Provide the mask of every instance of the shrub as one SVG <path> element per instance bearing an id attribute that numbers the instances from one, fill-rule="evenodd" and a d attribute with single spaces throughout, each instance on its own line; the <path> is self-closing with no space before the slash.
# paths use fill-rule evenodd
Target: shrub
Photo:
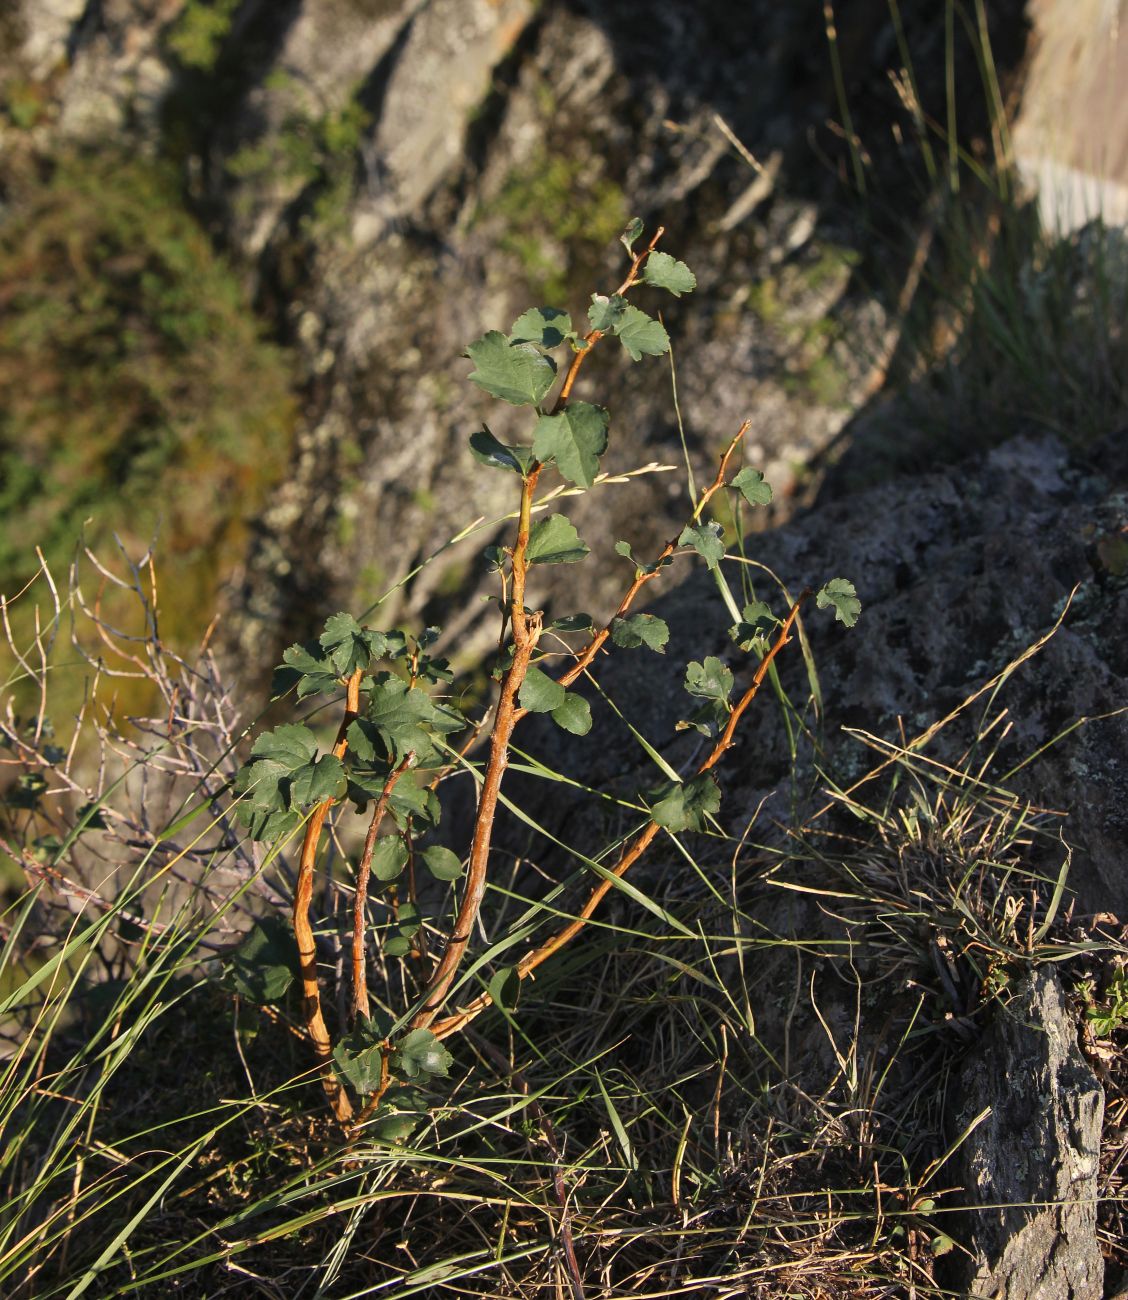
<path id="1" fill-rule="evenodd" d="M 598 627 L 586 614 L 545 622 L 541 611 L 526 607 L 526 582 L 533 566 L 582 563 L 590 552 L 565 514 L 541 513 L 550 498 L 536 499 L 542 476 L 555 471 L 573 493 L 595 485 L 611 422 L 606 409 L 570 396 L 580 368 L 602 339 L 616 336 L 634 362 L 666 353 L 670 342 L 661 323 L 627 300 L 632 290 L 645 285 L 680 297 L 697 287 L 689 267 L 657 248 L 661 230 L 636 254 L 643 223 L 635 219 L 621 236 L 631 267 L 614 294 L 593 295 L 584 332 L 559 307 L 530 308 L 504 333 L 494 329 L 468 347 L 472 382 L 507 405 L 532 409 L 531 441 L 506 446 L 486 426 L 469 438 L 477 461 L 520 481 L 516 532 L 509 546 L 486 551 L 499 582 L 500 654 L 493 674 L 499 683 L 485 763 L 473 764 L 451 743 L 469 724 L 452 702 L 450 664 L 430 653 L 439 629 L 412 636 L 370 628 L 343 611 L 330 617 L 317 643 L 288 649 L 278 682 L 301 699 L 344 694 L 342 719 L 332 748 L 324 753 L 310 727 L 289 722 L 259 737 L 236 783 L 239 816 L 255 839 L 278 845 L 303 832 L 293 911 L 304 1020 L 336 1115 L 347 1124 L 355 1117 L 346 1084 L 361 1098 L 360 1120 L 400 1129 L 400 1111 L 418 1109 L 419 1080 L 446 1073 L 452 1058 L 440 1041 L 504 998 L 579 933 L 602 899 L 662 831 L 702 830 L 721 805 L 714 769 L 732 742 L 735 729 L 794 628 L 805 592 L 780 615 L 760 601 L 736 615 L 732 638 L 759 661 L 751 683 L 734 699 L 734 673 L 715 656 L 688 666 L 684 686 L 697 705 L 687 722 L 707 737 L 707 755 L 686 780 L 668 768 L 663 787 L 638 796 L 642 824 L 628 837 L 574 919 L 512 964 L 500 958 L 512 940 L 496 943 L 473 960 L 484 990 L 447 1015 L 485 894 L 494 822 L 514 729 L 528 714 L 547 714 L 563 730 L 583 737 L 592 726 L 590 705 L 574 688 L 608 646 L 662 653 L 669 633 L 661 618 L 631 612 L 637 596 L 680 553 L 697 553 L 718 576 L 726 547 L 723 525 L 705 514 L 712 498 L 730 488 L 753 507 L 771 501 L 771 489 L 752 466 L 730 473 L 748 424 L 737 432 L 681 534 L 649 564 L 635 559 L 625 540 L 615 547 L 634 567 L 634 578 L 610 620 Z M 346 796 L 362 812 L 373 805 L 353 887 L 349 1034 L 333 1039 L 322 1009 L 317 939 L 310 912 L 324 818 Z M 428 839 L 441 818 L 437 786 L 465 762 L 480 785 L 470 847 L 462 855 Z M 836 578 L 820 590 L 817 603 L 851 626 L 860 608 L 851 583 Z M 564 672 L 551 672 L 565 633 L 589 635 Z M 373 942 L 383 976 L 375 1007 L 369 990 L 368 953 Z M 276 952 L 270 983 L 285 984 L 286 961 Z M 403 1011 L 396 1008 L 391 988 L 411 990 Z M 369 909 L 374 877 L 379 889 L 376 925 Z M 557 392 L 559 353 L 571 357 Z M 437 893 L 421 887 L 426 874 L 440 885 Z M 257 932 L 249 941 L 257 953 L 267 941 Z M 471 736 L 488 728 L 483 717 Z"/>

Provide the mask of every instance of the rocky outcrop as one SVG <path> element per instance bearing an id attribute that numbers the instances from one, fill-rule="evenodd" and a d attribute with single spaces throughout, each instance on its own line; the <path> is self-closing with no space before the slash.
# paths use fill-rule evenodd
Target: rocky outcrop
<path id="1" fill-rule="evenodd" d="M 774 480 L 783 512 L 808 460 L 834 436 L 880 372 L 889 321 L 879 283 L 890 268 L 865 267 L 869 241 L 849 207 L 850 148 L 828 123 L 839 115 L 821 5 L 650 4 L 643 23 L 634 4 L 534 4 L 529 0 L 146 0 L 145 4 L 22 0 L 7 36 L 5 74 L 39 97 L 27 123 L 5 127 L 5 143 L 39 149 L 114 144 L 175 156 L 196 210 L 254 277 L 263 309 L 297 350 L 304 407 L 284 485 L 258 520 L 244 573 L 229 589 L 241 663 L 270 662 L 280 640 L 304 634 L 333 606 L 362 608 L 467 523 L 467 439 L 486 410 L 466 384 L 462 349 L 486 329 L 506 325 L 531 302 L 551 298 L 576 311 L 620 276 L 617 231 L 634 212 L 669 226 L 668 245 L 698 271 L 699 296 L 668 311 L 689 453 L 703 463 L 753 409 L 759 418 L 750 454 Z M 855 126 L 866 142 L 867 190 L 887 192 L 911 226 L 919 193 L 905 178 L 922 167 L 910 119 L 886 76 L 897 49 L 886 4 L 860 0 L 839 7 L 837 41 Z M 583 395 L 608 405 L 613 414 L 611 470 L 682 459 L 669 383 L 658 364 L 643 374 L 608 358 L 589 367 Z M 575 522 L 592 542 L 623 534 L 621 520 L 641 521 L 653 541 L 668 534 L 685 500 L 669 475 L 648 475 L 577 505 Z M 385 606 L 387 613 L 446 620 L 449 591 L 472 589 L 488 531 L 426 568 Z M 925 99 L 943 103 L 942 50 L 928 4 L 911 0 L 900 7 Z M 992 14 L 1000 69 L 1017 67 L 1025 37 L 1020 0 L 1006 0 Z M 477 486 L 472 511 L 493 519 L 511 508 L 500 483 Z M 960 124 L 973 134 L 984 102 L 964 96 Z M 958 59 L 971 78 L 976 60 L 961 34 Z M 469 657 L 478 643 L 464 619 L 457 638 Z M 903 121 L 900 143 L 889 132 L 890 113 Z"/>
<path id="2" fill-rule="evenodd" d="M 1104 1267 L 1096 1237 L 1097 1180 L 1104 1098 L 1099 1082 L 1078 1048 L 1076 1023 L 1070 1014 L 1058 976 L 1048 967 L 1035 971 L 1015 993 L 960 1069 L 961 1100 L 954 1119 L 958 1136 L 968 1133 L 958 1152 L 968 1209 L 962 1243 L 971 1255 L 958 1266 L 960 1294 L 997 1300 L 1102 1300 Z"/>

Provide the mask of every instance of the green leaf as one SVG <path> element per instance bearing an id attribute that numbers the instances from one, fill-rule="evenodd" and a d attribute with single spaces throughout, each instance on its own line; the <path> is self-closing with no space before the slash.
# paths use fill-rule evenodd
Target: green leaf
<path id="1" fill-rule="evenodd" d="M 402 772 L 389 797 L 388 808 L 397 824 L 403 829 L 409 818 L 436 825 L 441 811 L 437 795 L 429 787 L 424 776 L 412 770 Z M 354 764 L 349 772 L 348 797 L 356 804 L 358 812 L 363 812 L 369 801 L 380 797 L 393 765 L 381 761 L 372 769 L 362 768 Z"/>
<path id="2" fill-rule="evenodd" d="M 586 735 L 592 728 L 592 719 L 590 706 L 587 700 L 575 693 L 568 693 L 563 703 L 551 711 L 552 720 L 564 730 L 578 736 Z"/>
<path id="3" fill-rule="evenodd" d="M 769 606 L 764 602 L 757 601 L 744 605 L 742 620 L 729 629 L 729 636 L 745 651 L 751 650 L 767 636 L 780 622 L 772 613 Z"/>
<path id="4" fill-rule="evenodd" d="M 400 902 L 396 924 L 401 934 L 409 937 L 415 934 L 421 924 L 421 916 L 418 908 L 415 904 L 408 902 Z"/>
<path id="5" fill-rule="evenodd" d="M 481 339 L 468 347 L 467 354 L 477 368 L 469 375 L 470 380 L 495 397 L 514 405 L 536 405 L 551 388 L 556 372 L 556 364 L 534 346 L 527 344 L 511 344 L 501 331 L 490 331 Z"/>
<path id="6" fill-rule="evenodd" d="M 504 1010 L 512 1011 L 516 1008 L 522 982 L 518 976 L 515 967 L 507 966 L 496 971 L 487 984 L 487 990 L 494 1005 Z"/>
<path id="7" fill-rule="evenodd" d="M 529 668 L 518 692 L 518 699 L 521 707 L 537 713 L 553 712 L 565 704 L 566 689 L 535 666 Z"/>
<path id="8" fill-rule="evenodd" d="M 661 618 L 647 614 L 639 614 L 627 617 L 617 617 L 612 622 L 611 629 L 612 641 L 621 648 L 636 648 L 644 645 L 659 653 L 663 653 L 669 638 L 669 627 Z"/>
<path id="9" fill-rule="evenodd" d="M 529 309 L 515 321 L 510 334 L 510 342 L 514 344 L 529 343 L 544 348 L 554 348 L 564 342 L 573 332 L 570 316 L 566 312 L 550 307 Z"/>
<path id="10" fill-rule="evenodd" d="M 691 695 L 714 700 L 727 701 L 731 693 L 734 683 L 733 672 L 716 656 L 708 656 L 703 663 L 692 661 L 687 665 L 684 688 Z"/>
<path id="11" fill-rule="evenodd" d="M 317 740 L 309 729 L 299 724 L 285 724 L 259 736 L 254 743 L 251 753 L 252 758 L 271 759 L 289 771 L 296 770 L 313 759 L 317 751 Z"/>
<path id="12" fill-rule="evenodd" d="M 437 827 L 441 816 L 441 804 L 436 793 L 418 773 L 409 770 L 403 774 L 394 787 L 389 800 L 389 808 L 398 825 L 404 827 L 409 819 Z"/>
<path id="13" fill-rule="evenodd" d="M 707 773 L 694 778 L 690 781 L 673 787 L 650 811 L 653 820 L 669 831 L 704 830 L 706 816 L 716 814 L 720 807 L 721 793 L 711 775 Z"/>
<path id="14" fill-rule="evenodd" d="M 97 829 L 102 830 L 109 829 L 103 813 L 101 804 L 95 801 L 82 803 L 76 810 L 74 816 L 74 823 L 77 830 L 87 831 Z"/>
<path id="15" fill-rule="evenodd" d="M 490 467 L 504 469 L 524 476 L 528 471 L 533 455 L 532 449 L 524 446 L 507 446 L 494 437 L 487 427 L 470 436 L 469 443 L 472 454 L 478 461 Z"/>
<path id="16" fill-rule="evenodd" d="M 492 572 L 499 571 L 503 568 L 506 560 L 506 552 L 501 546 L 491 545 L 483 549 L 482 555 L 486 562 L 488 571 Z"/>
<path id="17" fill-rule="evenodd" d="M 362 1018 L 352 1032 L 339 1040 L 332 1053 L 339 1072 L 356 1090 L 362 1096 L 376 1090 L 381 1083 L 383 1046 L 386 1039 L 387 1027 L 375 1019 Z"/>
<path id="18" fill-rule="evenodd" d="M 291 802 L 294 807 L 302 808 L 340 797 L 345 793 L 346 781 L 343 764 L 336 755 L 327 754 L 308 764 L 304 765 L 292 774 L 290 792 Z"/>
<path id="19" fill-rule="evenodd" d="M 817 594 L 817 607 L 821 609 L 833 606 L 836 619 L 849 628 L 856 624 L 861 610 L 861 602 L 857 597 L 854 585 L 846 579 L 836 578 L 827 583 Z"/>
<path id="20" fill-rule="evenodd" d="M 761 471 L 745 466 L 731 481 L 730 486 L 739 490 L 751 506 L 766 505 L 772 500 L 773 491 L 770 485 L 765 480 Z"/>
<path id="21" fill-rule="evenodd" d="M 259 1004 L 271 1003 L 282 999 L 298 974 L 298 954 L 296 942 L 289 925 L 278 917 L 268 916 L 256 922 L 243 940 L 231 955 L 225 981 L 238 993 Z"/>
<path id="22" fill-rule="evenodd" d="M 725 553 L 725 547 L 723 527 L 715 521 L 702 524 L 691 524 L 684 529 L 679 539 L 679 546 L 691 547 L 704 558 L 710 570 L 716 570 Z"/>
<path id="23" fill-rule="evenodd" d="M 669 338 L 662 324 L 634 306 L 628 306 L 623 313 L 614 331 L 634 361 L 640 361 L 643 355 L 664 355 L 669 349 Z"/>
<path id="24" fill-rule="evenodd" d="M 650 253 L 646 261 L 643 278 L 645 283 L 666 290 L 676 297 L 693 291 L 697 284 L 696 277 L 686 264 L 663 252 L 656 251 Z"/>
<path id="25" fill-rule="evenodd" d="M 319 639 L 320 644 L 341 677 L 348 677 L 358 668 L 367 668 L 373 659 L 381 657 L 387 648 L 386 638 L 380 633 L 361 627 L 351 615 L 343 612 L 330 616 Z"/>
<path id="26" fill-rule="evenodd" d="M 615 331 L 627 308 L 627 300 L 619 294 L 609 298 L 603 295 L 593 294 L 591 307 L 588 312 L 589 323 L 592 329 L 605 333 Z"/>
<path id="27" fill-rule="evenodd" d="M 458 855 L 449 849 L 441 846 L 433 846 L 426 849 L 422 855 L 423 860 L 432 876 L 436 879 L 442 881 L 453 881 L 459 879 L 463 873 L 463 867 L 462 862 Z"/>
<path id="28" fill-rule="evenodd" d="M 398 835 L 389 834 L 377 839 L 372 858 L 372 873 L 378 881 L 386 883 L 396 880 L 402 872 L 406 864 L 408 856 L 407 847 Z"/>
<path id="29" fill-rule="evenodd" d="M 309 645 L 294 644 L 284 651 L 282 664 L 275 669 L 272 685 L 272 695 L 281 695 L 295 685 L 298 699 L 302 699 L 311 694 L 339 689 L 340 675 L 330 658 L 316 656 Z"/>
<path id="30" fill-rule="evenodd" d="M 554 461 L 562 476 L 568 481 L 584 488 L 591 487 L 599 467 L 599 458 L 607 448 L 609 418 L 606 409 L 584 402 L 575 402 L 556 414 L 541 417 L 534 431 L 533 454 L 542 462 Z"/>
<path id="31" fill-rule="evenodd" d="M 554 620 L 545 626 L 545 631 L 553 631 L 572 632 L 592 629 L 594 624 L 591 616 L 585 613 L 579 613 L 574 615 L 566 616 Z"/>
<path id="32" fill-rule="evenodd" d="M 576 530 L 567 517 L 562 515 L 551 515 L 532 523 L 526 555 L 527 564 L 574 563 L 583 560 L 589 553 L 589 549 L 580 539 Z"/>
<path id="33" fill-rule="evenodd" d="M 646 564 L 639 561 L 633 556 L 632 549 L 629 543 L 624 540 L 615 542 L 613 549 L 619 554 L 634 563 L 637 570 L 643 573 L 651 574 L 671 564 L 673 559 L 667 555 L 655 564 Z"/>
<path id="34" fill-rule="evenodd" d="M 730 710 L 727 700 L 708 699 L 692 712 L 689 718 L 676 722 L 677 731 L 693 729 L 705 736 L 712 738 L 718 736 L 728 721 Z"/>
<path id="35" fill-rule="evenodd" d="M 421 1074 L 446 1076 L 453 1061 L 452 1056 L 429 1029 L 418 1029 L 408 1033 L 398 1046 L 395 1058 L 396 1067 L 405 1077 L 413 1078 Z"/>
<path id="36" fill-rule="evenodd" d="M 383 942 L 383 953 L 389 957 L 402 957 L 408 955 L 412 950 L 413 945 L 410 937 L 401 935 L 392 935 Z"/>
<path id="37" fill-rule="evenodd" d="M 239 770 L 233 788 L 242 797 L 236 809 L 237 814 L 256 840 L 279 838 L 297 827 L 302 808 L 326 799 L 339 797 L 345 790 L 344 771 L 339 759 L 330 754 L 316 760 L 316 739 L 306 727 L 289 723 L 260 736 L 253 747 L 250 761 Z"/>
<path id="38" fill-rule="evenodd" d="M 644 225 L 640 217 L 633 217 L 620 236 L 620 241 L 625 247 L 628 253 L 631 252 L 634 244 L 644 231 Z"/>
<path id="39" fill-rule="evenodd" d="M 349 745 L 363 763 L 386 759 L 397 764 L 410 752 L 415 755 L 415 767 L 429 767 L 441 762 L 441 756 L 430 740 L 432 735 L 448 735 L 465 727 L 465 719 L 453 708 L 436 704 L 424 690 L 390 674 L 380 674 L 374 681 L 365 717 L 352 722 L 347 732 Z"/>

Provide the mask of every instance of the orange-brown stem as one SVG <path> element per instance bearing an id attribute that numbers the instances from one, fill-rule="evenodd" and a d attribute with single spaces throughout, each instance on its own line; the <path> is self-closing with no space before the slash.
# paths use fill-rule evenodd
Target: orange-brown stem
<path id="1" fill-rule="evenodd" d="M 380 828 L 394 787 L 413 760 L 414 754 L 410 751 L 388 776 L 375 806 L 358 866 L 353 914 L 352 965 L 353 1011 L 354 1017 L 370 1017 L 366 972 L 365 926 L 368 888 L 372 860 Z"/>
<path id="2" fill-rule="evenodd" d="M 500 786 L 508 760 L 508 748 L 515 725 L 528 711 L 518 707 L 517 699 L 542 629 L 540 612 L 529 615 L 525 609 L 528 546 L 535 489 L 543 465 L 534 461 L 523 480 L 517 537 L 510 553 L 512 574 L 509 607 L 514 649 L 513 661 L 503 679 L 477 811 L 463 897 L 447 945 L 432 974 L 420 1009 L 412 1020 L 412 1029 L 428 1027 L 439 1013 L 459 967 L 484 896 L 490 847 Z M 549 411 L 556 412 L 568 399 L 582 365 L 603 333 L 594 329 L 585 336 L 586 347 L 575 354 L 560 391 Z M 615 292 L 622 296 L 638 281 L 639 271 L 665 231 L 660 227 L 642 252 L 635 256 L 625 279 Z"/>
<path id="3" fill-rule="evenodd" d="M 611 872 L 611 877 L 605 878 L 594 888 L 575 918 L 548 940 L 521 958 L 515 969 L 518 978 L 522 980 L 577 936 L 613 885 L 613 878 L 621 878 L 649 847 L 661 828 L 656 822 L 650 820 L 622 851 Z M 806 589 L 793 604 L 772 645 L 758 665 L 751 683 L 739 700 L 710 753 L 698 768 L 696 775 L 702 775 L 716 765 L 731 746 L 737 726 L 758 692 L 775 658 L 790 640 L 790 635 L 802 603 L 811 593 Z M 484 992 L 466 1007 L 433 1026 L 435 1035 L 441 1039 L 459 1031 L 493 1002 L 491 996 Z"/>
<path id="4" fill-rule="evenodd" d="M 490 742 L 490 751 L 478 804 L 463 896 L 445 949 L 432 974 L 423 998 L 423 1005 L 412 1021 L 412 1029 L 426 1028 L 438 1014 L 465 952 L 485 891 L 489 853 L 500 786 L 508 760 L 508 750 L 517 711 L 517 698 L 541 631 L 541 614 L 527 615 L 524 606 L 527 549 L 531 524 L 531 511 L 539 469 L 533 469 L 523 481 L 517 538 L 512 551 L 513 576 L 510 612 L 514 644 L 513 661 L 503 679 Z"/>
<path id="5" fill-rule="evenodd" d="M 649 571 L 640 570 L 610 619 L 579 652 L 574 662 L 558 680 L 565 687 L 570 687 L 593 661 L 612 633 L 614 622 L 628 611 L 642 588 L 661 574 L 661 564 L 675 553 L 679 542 L 674 539 L 667 542 Z M 751 421 L 746 420 L 726 447 L 719 462 L 716 477 L 700 496 L 690 522 L 698 520 L 709 501 L 726 483 L 728 468 L 732 458 L 751 425 Z M 516 723 L 522 719 L 528 711 L 518 710 Z"/>
<path id="6" fill-rule="evenodd" d="M 313 889 L 314 869 L 321 832 L 327 813 L 335 800 L 322 801 L 312 812 L 306 826 L 301 852 L 293 906 L 293 925 L 298 949 L 302 996 L 302 1013 L 307 1032 L 320 1063 L 324 1090 L 338 1120 L 346 1123 L 352 1116 L 352 1106 L 332 1067 L 332 1042 L 322 1013 L 317 972 L 316 943 L 309 917 Z M 346 730 L 358 714 L 360 686 L 364 670 L 357 668 L 348 680 L 345 711 L 332 752 L 342 759 L 347 749 Z"/>

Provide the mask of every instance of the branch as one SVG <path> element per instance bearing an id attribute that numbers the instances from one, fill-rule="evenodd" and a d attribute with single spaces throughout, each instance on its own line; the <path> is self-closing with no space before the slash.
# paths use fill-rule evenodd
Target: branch
<path id="1" fill-rule="evenodd" d="M 571 941 L 582 929 L 613 885 L 614 879 L 622 877 L 647 849 L 662 827 L 651 819 L 622 851 L 608 878 L 604 878 L 593 890 L 575 918 L 548 940 L 521 959 L 514 970 L 519 979 L 525 979 L 540 965 Z M 758 692 L 775 658 L 790 640 L 790 635 L 802 603 L 812 593 L 806 588 L 793 604 L 770 649 L 758 665 L 751 683 L 733 710 L 725 728 L 695 775 L 701 775 L 713 768 L 732 745 L 736 728 Z M 493 1001 L 489 993 L 482 993 L 465 1008 L 432 1026 L 436 1037 L 443 1038 L 462 1029 Z"/>
<path id="2" fill-rule="evenodd" d="M 662 563 L 674 554 L 678 547 L 678 541 L 674 539 L 667 542 L 649 571 L 637 570 L 635 578 L 612 617 L 578 654 L 574 664 L 557 680 L 566 688 L 573 684 L 595 658 L 611 634 L 614 622 L 628 611 L 642 588 L 660 575 Z M 721 457 L 715 478 L 702 494 L 689 522 L 697 522 L 710 499 L 725 485 L 728 468 L 732 458 L 751 426 L 751 420 L 746 420 L 726 447 Z M 520 710 L 516 720 L 520 721 L 527 714 L 527 710 Z"/>
<path id="3" fill-rule="evenodd" d="M 316 944 L 309 916 L 313 890 L 314 869 L 321 832 L 327 813 L 335 800 L 329 799 L 316 806 L 307 822 L 301 853 L 293 907 L 293 926 L 298 947 L 302 994 L 302 1013 L 307 1032 L 320 1063 L 324 1090 L 338 1120 L 346 1123 L 352 1116 L 352 1106 L 332 1067 L 332 1042 L 322 1013 L 317 972 Z M 345 712 L 333 751 L 338 758 L 343 758 L 347 748 L 346 730 L 358 714 L 360 686 L 363 670 L 358 667 L 348 680 Z"/>
<path id="4" fill-rule="evenodd" d="M 463 958 L 485 891 L 489 854 L 500 786 L 508 760 L 508 748 L 515 726 L 528 712 L 518 707 L 517 698 L 543 627 L 540 612 L 527 615 L 524 602 L 528 564 L 526 559 L 536 485 L 543 465 L 534 460 L 523 480 L 517 538 L 511 553 L 512 580 L 509 606 L 515 657 L 504 677 L 491 738 L 490 752 L 477 810 L 463 898 L 444 951 L 423 994 L 423 1005 L 412 1020 L 412 1029 L 427 1028 L 439 1012 Z M 583 337 L 587 346 L 575 354 L 560 391 L 548 413 L 556 412 L 567 400 L 583 363 L 603 334 L 593 329 Z M 638 281 L 639 271 L 665 231 L 660 227 L 644 250 L 636 256 L 616 295 L 623 295 Z"/>
<path id="5" fill-rule="evenodd" d="M 422 1007 L 412 1021 L 412 1029 L 427 1028 L 438 1013 L 457 972 L 484 895 L 490 846 L 500 786 L 508 760 L 508 748 L 517 718 L 517 697 L 541 632 L 541 614 L 527 615 L 524 605 L 528 545 L 533 498 L 540 467 L 534 467 L 523 481 L 517 538 L 512 553 L 513 576 L 510 609 L 515 657 L 504 677 L 490 741 L 490 752 L 478 805 L 463 897 L 447 944 L 424 993 Z"/>

